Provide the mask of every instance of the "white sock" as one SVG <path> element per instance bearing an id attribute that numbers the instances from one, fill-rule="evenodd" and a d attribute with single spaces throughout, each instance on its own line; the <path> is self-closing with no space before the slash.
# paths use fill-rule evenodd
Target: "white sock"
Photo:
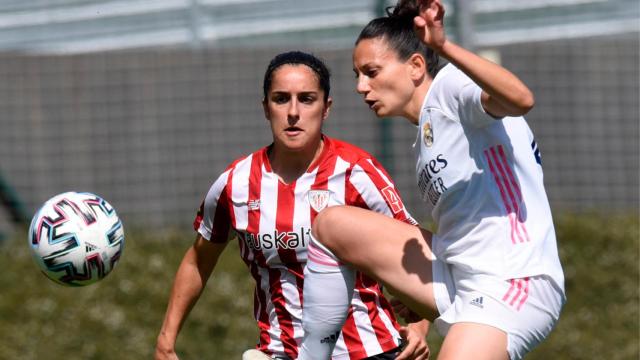
<path id="1" fill-rule="evenodd" d="M 355 280 L 355 271 L 351 268 L 338 262 L 336 258 L 330 251 L 320 244 L 312 236 L 309 246 L 307 265 L 304 271 L 303 328 L 305 333 L 301 346 L 298 360 L 329 360 L 346 319 L 351 302 Z"/>

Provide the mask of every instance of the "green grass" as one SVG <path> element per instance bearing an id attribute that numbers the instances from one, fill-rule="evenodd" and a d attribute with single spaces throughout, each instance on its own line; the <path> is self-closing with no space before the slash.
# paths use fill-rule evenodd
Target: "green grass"
<path id="1" fill-rule="evenodd" d="M 184 252 L 193 240 L 193 235 L 164 235 L 161 239 L 146 235 L 127 232 L 124 255 L 113 273 L 101 282 L 84 288 L 68 288 L 53 283 L 40 274 L 31 259 L 25 235 L 21 233 L 0 245 L 0 359 L 152 359 L 156 336 L 162 321 L 174 273 Z M 567 215 L 556 218 L 560 250 L 565 272 L 568 300 L 559 323 L 549 339 L 531 353 L 526 359 L 638 359 L 640 355 L 639 344 L 639 247 L 638 216 Z M 227 249 L 206 290 L 184 327 L 177 346 L 181 359 L 239 359 L 241 352 L 256 343 L 257 331 L 252 315 L 253 285 L 244 265 L 239 258 L 236 242 Z M 435 354 L 442 339 L 433 333 L 429 339 Z"/>

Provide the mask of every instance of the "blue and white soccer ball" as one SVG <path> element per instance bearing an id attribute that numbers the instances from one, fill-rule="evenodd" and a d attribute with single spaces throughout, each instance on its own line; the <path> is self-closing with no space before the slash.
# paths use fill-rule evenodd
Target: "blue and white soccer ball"
<path id="1" fill-rule="evenodd" d="M 45 275 L 57 283 L 69 286 L 85 286 L 101 280 L 111 272 L 122 255 L 124 244 L 124 233 L 122 224 L 113 207 L 103 199 L 95 194 L 83 192 L 67 192 L 55 196 L 47 201 L 35 214 L 30 225 L 28 239 L 33 258 Z"/>

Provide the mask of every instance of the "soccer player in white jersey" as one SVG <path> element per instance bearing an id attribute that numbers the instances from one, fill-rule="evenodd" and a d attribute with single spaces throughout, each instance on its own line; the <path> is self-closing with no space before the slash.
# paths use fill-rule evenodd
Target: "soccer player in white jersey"
<path id="1" fill-rule="evenodd" d="M 438 359 L 520 359 L 550 333 L 558 319 L 565 299 L 563 273 L 559 259 L 551 214 L 543 183 L 541 163 L 532 132 L 523 117 L 535 103 L 532 93 L 513 73 L 458 46 L 446 38 L 443 25 L 444 9 L 439 0 L 401 1 L 384 17 L 373 20 L 362 30 L 352 55 L 358 91 L 378 117 L 401 116 L 417 127 L 418 134 L 414 146 L 417 160 L 416 173 L 418 188 L 434 224 L 433 233 L 366 210 L 345 206 L 327 208 L 319 214 L 313 226 L 313 241 L 321 250 L 318 257 L 325 262 L 338 259 L 347 265 L 325 266 L 305 275 L 305 286 L 312 288 L 332 277 L 348 294 L 352 267 L 376 278 L 416 314 L 435 322 L 436 327 L 445 337 Z M 324 359 L 331 346 L 318 340 L 340 327 L 340 322 L 320 328 L 310 323 L 299 360 Z M 307 328 L 307 320 L 326 310 L 314 305 L 348 296 L 305 291 L 303 323 Z M 448 59 L 449 64 L 438 70 L 438 56 Z M 333 320 L 346 310 L 346 303 L 341 310 L 333 308 Z M 315 259 L 310 259 L 307 269 L 316 269 Z"/>
<path id="2" fill-rule="evenodd" d="M 187 252 L 177 272 L 164 322 L 157 340 L 156 359 L 176 359 L 175 344 L 181 326 L 196 301 L 232 234 L 238 237 L 241 256 L 256 282 L 254 298 L 254 315 L 260 331 L 257 347 L 243 355 L 244 359 L 268 358 L 281 359 L 296 359 L 303 336 L 302 320 L 303 272 L 308 258 L 314 255 L 308 248 L 312 221 L 323 208 L 339 205 L 349 205 L 374 211 L 412 226 L 417 224 L 404 207 L 389 176 L 377 161 L 366 152 L 352 145 L 323 135 L 322 127 L 331 107 L 329 72 L 325 64 L 313 55 L 300 52 L 288 52 L 276 56 L 268 66 L 264 79 L 264 112 L 273 133 L 273 143 L 232 163 L 213 183 L 197 215 L 194 226 L 198 234 L 195 243 Z M 329 335 L 325 341 L 334 343 L 333 359 L 426 359 L 429 351 L 425 339 L 429 322 L 420 320 L 402 328 L 396 320 L 391 306 L 377 283 L 361 273 L 355 276 L 355 294 L 349 306 L 346 322 L 340 333 Z M 318 291 L 330 291 L 325 286 Z"/>

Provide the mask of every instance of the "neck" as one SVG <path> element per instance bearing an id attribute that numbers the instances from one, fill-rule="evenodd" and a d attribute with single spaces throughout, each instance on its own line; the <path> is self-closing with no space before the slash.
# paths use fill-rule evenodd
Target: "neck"
<path id="1" fill-rule="evenodd" d="M 311 164 L 315 162 L 320 156 L 324 147 L 324 141 L 320 137 L 316 143 L 311 146 L 307 149 L 293 151 L 275 143 L 269 153 L 269 160 L 273 171 L 284 183 L 288 184 L 294 182 L 308 170 Z"/>
<path id="2" fill-rule="evenodd" d="M 432 83 L 433 79 L 427 75 L 423 81 L 417 86 L 411 99 L 405 108 L 405 112 L 403 115 L 408 121 L 415 125 L 418 125 L 423 103 L 425 98 Z"/>

